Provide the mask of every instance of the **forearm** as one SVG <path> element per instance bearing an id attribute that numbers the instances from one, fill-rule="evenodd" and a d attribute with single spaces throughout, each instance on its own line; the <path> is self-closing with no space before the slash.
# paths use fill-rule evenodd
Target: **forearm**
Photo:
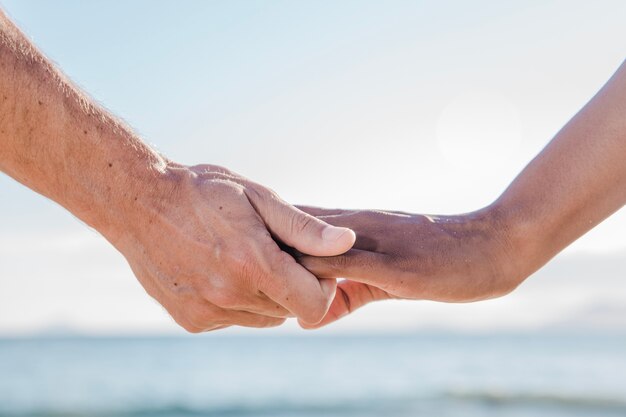
<path id="1" fill-rule="evenodd" d="M 19 31 L 0 11 L 0 170 L 32 189 L 58 202 L 84 221 L 100 230 L 107 230 L 128 204 L 147 191 L 145 184 L 160 176 L 166 161 L 138 139 L 131 131 L 70 84 L 63 76 Z"/>
<path id="2" fill-rule="evenodd" d="M 128 129 L 84 96 L 57 71 L 0 12 L 0 169 L 31 188 L 55 200 L 102 233 L 124 256 L 146 291 L 161 303 L 181 326 L 194 332 L 238 325 L 253 327 L 277 326 L 291 314 L 306 322 L 318 322 L 326 312 L 336 285 L 334 280 L 319 280 L 280 249 L 274 238 L 301 252 L 319 256 L 334 256 L 345 252 L 353 245 L 355 237 L 353 231 L 333 227 L 300 211 L 283 201 L 272 191 L 224 168 L 209 165 L 185 166 L 166 160 L 148 147 Z"/>
<path id="3" fill-rule="evenodd" d="M 602 89 L 556 136 L 551 142 L 521 173 L 493 206 L 503 218 L 511 240 L 510 244 L 523 264 L 520 268 L 527 276 L 543 265 L 556 254 L 626 204 L 626 64 L 623 64 L 614 76 Z"/>

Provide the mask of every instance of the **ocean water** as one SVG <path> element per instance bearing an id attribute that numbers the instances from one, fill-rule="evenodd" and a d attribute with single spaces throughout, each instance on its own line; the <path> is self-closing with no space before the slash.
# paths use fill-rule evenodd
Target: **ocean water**
<path id="1" fill-rule="evenodd" d="M 0 339 L 0 417 L 94 416 L 99 417 L 190 417 L 258 417 L 435 416 L 626 416 L 626 335 L 598 335 L 503 334 L 485 335 L 430 334 L 383 336 L 315 336 L 223 336 L 218 334 L 184 337 L 140 338 L 78 338 Z"/>

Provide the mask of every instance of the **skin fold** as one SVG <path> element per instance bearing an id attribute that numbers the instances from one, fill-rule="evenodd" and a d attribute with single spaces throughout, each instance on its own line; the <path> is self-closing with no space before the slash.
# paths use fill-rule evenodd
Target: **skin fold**
<path id="1" fill-rule="evenodd" d="M 316 325 L 301 324 L 306 328 L 316 328 L 332 322 L 373 301 L 394 298 L 434 300 L 448 302 L 469 302 L 501 296 L 510 292 L 567 246 L 626 204 L 626 64 L 622 63 L 616 73 L 586 106 L 572 119 L 522 172 L 493 204 L 475 212 L 453 216 L 433 216 L 372 210 L 333 210 L 305 207 L 301 209 L 331 224 L 351 228 L 357 233 L 355 247 L 343 255 L 334 257 L 299 256 L 299 262 L 319 277 L 347 278 L 339 284 L 337 294 L 326 317 Z"/>
<path id="2" fill-rule="evenodd" d="M 57 202 L 109 240 L 124 256 L 145 290 L 160 303 L 182 327 L 193 333 L 236 325 L 255 327 L 277 326 L 292 315 L 309 324 L 322 320 L 334 296 L 336 280 L 319 280 L 278 247 L 276 239 L 307 254 L 318 256 L 338 255 L 348 250 L 354 242 L 354 233 L 349 229 L 333 227 L 284 202 L 271 190 L 224 168 L 211 165 L 187 166 L 173 162 L 151 149 L 125 125 L 108 113 L 73 85 L 28 40 L 0 11 L 0 170 L 35 191 Z"/>

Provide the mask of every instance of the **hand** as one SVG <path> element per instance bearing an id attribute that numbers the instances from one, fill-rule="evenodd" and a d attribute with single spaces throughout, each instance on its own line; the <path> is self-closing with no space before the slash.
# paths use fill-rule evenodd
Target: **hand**
<path id="1" fill-rule="evenodd" d="M 291 314 L 308 323 L 319 321 L 326 313 L 337 284 L 332 280 L 319 280 L 279 248 L 274 238 L 305 253 L 315 255 L 336 255 L 347 251 L 354 243 L 354 234 L 349 230 L 331 227 L 285 203 L 269 190 L 222 168 L 211 166 L 186 167 L 172 163 L 148 146 L 130 129 L 78 90 L 56 69 L 0 10 L 0 89 L 3 93 L 0 102 L 0 170 L 32 189 L 55 201 L 106 237 L 126 258 L 144 288 L 162 304 L 178 323 L 191 332 L 215 329 L 233 324 L 260 327 L 278 325 Z"/>
<path id="2" fill-rule="evenodd" d="M 318 277 L 349 279 L 339 283 L 336 296 L 327 315 L 320 323 L 313 325 L 301 323 L 304 328 L 320 327 L 336 320 L 372 301 L 394 298 L 421 299 L 451 302 L 469 302 L 501 296 L 513 290 L 522 280 L 521 269 L 515 266 L 511 254 L 511 242 L 500 227 L 494 210 L 486 210 L 470 214 L 455 216 L 430 216 L 409 214 L 397 212 L 328 210 L 302 206 L 303 210 L 333 225 L 352 228 L 357 236 L 354 248 L 342 256 L 328 257 L 300 256 L 299 262 Z"/>
<path id="3" fill-rule="evenodd" d="M 188 167 L 171 164 L 153 187 L 144 186 L 145 193 L 131 199 L 121 223 L 104 233 L 124 255 L 146 291 L 166 308 L 176 322 L 190 332 L 206 331 L 233 325 L 256 327 L 277 326 L 292 314 L 304 323 L 315 323 L 323 318 L 335 293 L 336 281 L 331 279 L 319 280 L 279 248 L 273 237 L 304 253 L 317 256 L 338 255 L 348 250 L 354 242 L 354 233 L 347 229 L 333 227 L 287 204 L 271 191 L 223 168 L 207 165 Z"/>

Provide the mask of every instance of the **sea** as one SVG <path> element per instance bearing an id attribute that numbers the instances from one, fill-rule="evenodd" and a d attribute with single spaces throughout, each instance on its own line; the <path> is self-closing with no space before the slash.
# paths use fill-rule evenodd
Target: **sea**
<path id="1" fill-rule="evenodd" d="M 626 416 L 626 334 L 600 333 L 575 334 L 539 333 L 504 333 L 482 334 L 419 332 L 412 334 L 356 335 L 317 335 L 313 333 L 265 336 L 261 332 L 241 335 L 223 335 L 219 334 L 147 337 L 100 337 L 66 336 L 0 339 L 0 417 L 250 417 L 447 416 L 488 417 Z"/>

